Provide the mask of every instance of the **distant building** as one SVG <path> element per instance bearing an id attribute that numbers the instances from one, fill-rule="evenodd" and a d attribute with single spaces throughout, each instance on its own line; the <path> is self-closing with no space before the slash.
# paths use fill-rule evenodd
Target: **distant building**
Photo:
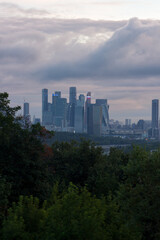
<path id="1" fill-rule="evenodd" d="M 77 101 L 75 108 L 75 132 L 79 133 L 83 133 L 84 131 L 84 110 L 85 96 L 81 94 L 79 97 L 79 99 Z"/>
<path id="2" fill-rule="evenodd" d="M 44 123 L 45 127 L 47 125 L 52 125 L 53 123 L 53 118 L 52 114 L 53 116 L 52 111 L 52 104 L 50 103 L 48 103 L 48 110 L 44 112 Z"/>
<path id="3" fill-rule="evenodd" d="M 66 123 L 67 109 L 67 99 L 65 98 L 59 98 L 57 99 L 56 108 L 56 115 L 55 122 L 56 126 L 63 128 L 66 127 Z"/>
<path id="4" fill-rule="evenodd" d="M 101 106 L 102 108 L 102 131 L 105 135 L 106 131 L 110 130 L 109 129 L 109 106 L 107 102 L 107 99 L 96 99 L 96 104 L 97 106 Z"/>
<path id="5" fill-rule="evenodd" d="M 29 103 L 25 102 L 24 101 L 23 112 L 23 117 L 22 122 L 21 122 L 23 127 L 26 128 L 30 127 L 31 125 L 31 117 L 29 113 Z"/>
<path id="6" fill-rule="evenodd" d="M 159 126 L 158 122 L 159 120 L 159 100 L 158 99 L 154 99 L 153 101 L 152 99 L 152 128 L 155 129 L 153 128 L 158 128 Z"/>
<path id="7" fill-rule="evenodd" d="M 70 87 L 69 92 L 69 103 L 68 108 L 69 106 L 68 110 L 69 118 L 69 127 L 74 127 L 75 125 L 75 114 L 76 98 L 76 87 Z"/>
<path id="8" fill-rule="evenodd" d="M 25 117 L 29 115 L 29 103 L 28 102 L 24 102 L 23 113 L 24 118 Z"/>
<path id="9" fill-rule="evenodd" d="M 61 98 L 61 95 L 58 96 L 56 93 L 52 95 L 52 110 L 53 122 L 54 126 L 63 128 L 66 127 L 67 123 L 66 125 L 67 115 L 67 99 L 65 98 Z"/>
<path id="10" fill-rule="evenodd" d="M 127 127 L 131 127 L 131 119 L 125 119 L 125 126 Z"/>
<path id="11" fill-rule="evenodd" d="M 87 130 L 88 120 L 88 109 L 91 104 L 91 92 L 88 92 L 86 97 L 85 108 L 84 122 L 84 126 L 85 130 Z"/>
<path id="12" fill-rule="evenodd" d="M 152 102 L 152 137 L 158 139 L 159 139 L 159 100 L 157 99 L 153 99 Z"/>
<path id="13" fill-rule="evenodd" d="M 45 125 L 47 121 L 47 117 L 49 116 L 47 116 L 48 108 L 48 89 L 42 89 L 42 125 Z"/>
<path id="14" fill-rule="evenodd" d="M 59 96 L 57 97 L 61 98 L 61 91 L 55 91 L 55 96 Z"/>
<path id="15" fill-rule="evenodd" d="M 137 129 L 139 129 L 144 130 L 145 128 L 145 121 L 142 119 L 140 119 L 137 124 Z"/>
<path id="16" fill-rule="evenodd" d="M 102 106 L 98 106 L 95 104 L 90 104 L 87 109 L 87 133 L 90 135 L 101 136 L 102 128 Z"/>
<path id="17" fill-rule="evenodd" d="M 70 87 L 69 92 L 69 103 L 75 103 L 76 105 L 76 98 L 77 100 L 76 95 L 76 87 Z"/>

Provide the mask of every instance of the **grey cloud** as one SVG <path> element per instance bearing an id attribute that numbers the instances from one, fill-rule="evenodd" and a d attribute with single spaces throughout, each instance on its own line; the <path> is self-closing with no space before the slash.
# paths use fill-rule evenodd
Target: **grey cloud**
<path id="1" fill-rule="evenodd" d="M 95 83 L 100 81 L 107 85 L 127 85 L 138 86 L 146 84 L 149 85 L 159 85 L 160 65 L 160 21 L 131 19 L 130 21 L 94 21 L 86 19 L 65 20 L 63 19 L 38 19 L 14 18 L 12 19 L 0 19 L 0 57 L 1 77 L 6 80 L 8 75 L 17 81 L 34 81 L 43 83 L 78 79 L 82 81 L 90 80 Z"/>
<path id="2" fill-rule="evenodd" d="M 24 82 L 28 79 L 31 81 L 37 81 L 38 77 L 35 73 L 39 68 L 43 69 L 45 65 L 49 65 L 59 63 L 71 59 L 75 61 L 86 56 L 95 49 L 103 42 L 105 41 L 107 34 L 112 34 L 117 29 L 125 25 L 125 21 L 116 22 L 112 21 L 93 21 L 86 19 L 67 20 L 59 19 L 44 19 L 8 18 L 0 18 L 0 55 L 1 81 L 8 78 L 15 82 L 19 81 Z M 88 40 L 86 42 L 82 43 L 83 38 Z"/>
<path id="3" fill-rule="evenodd" d="M 117 117 L 112 111 L 122 112 L 121 108 L 123 104 L 123 112 L 126 112 L 126 117 L 133 113 L 139 115 L 139 111 L 145 115 L 146 111 L 149 117 L 148 105 L 153 97 L 159 98 L 160 75 L 159 71 L 160 67 L 160 21 L 140 20 L 134 19 L 130 21 L 94 21 L 87 19 L 56 19 L 24 18 L 0 18 L 0 77 L 1 91 L 7 91 L 13 95 L 13 104 L 19 104 L 18 99 L 16 103 L 16 96 L 23 101 L 25 95 L 32 97 L 28 100 L 34 104 L 34 112 L 40 112 L 41 93 L 41 89 L 45 87 L 51 90 L 62 90 L 66 98 L 68 95 L 68 89 L 72 84 L 76 85 L 79 92 L 86 93 L 86 89 L 91 90 L 94 96 L 95 91 L 96 98 L 101 97 L 108 98 L 109 100 L 111 115 Z M 139 86 L 146 86 L 145 89 L 138 90 Z M 141 106 L 140 110 L 136 109 Z M 151 84 L 153 86 L 150 91 Z"/>
<path id="4" fill-rule="evenodd" d="M 107 81 L 121 79 L 128 79 L 130 85 L 130 79 L 141 79 L 160 76 L 160 44 L 159 40 L 160 36 L 160 22 L 156 21 L 143 21 L 136 19 L 131 19 L 126 26 L 121 28 L 115 32 L 115 34 L 98 48 L 83 59 L 79 60 L 73 62 L 68 59 L 68 61 L 63 61 L 59 64 L 48 64 L 40 70 L 40 74 L 44 80 L 51 80 L 66 79 L 70 78 L 75 79 L 73 78 L 84 79 L 89 78 L 97 80 L 100 79 L 104 79 Z"/>
<path id="5" fill-rule="evenodd" d="M 7 2 L 9 3 L 1 2 L 0 5 L 0 9 L 1 17 L 9 17 L 7 16 L 14 17 L 36 17 L 40 16 L 49 15 L 49 12 L 48 12 L 44 10 L 39 10 L 32 8 L 28 9 L 24 9 L 21 7 L 15 4 L 11 3 Z"/>
<path id="6" fill-rule="evenodd" d="M 90 4 L 101 5 L 116 5 L 116 6 L 128 4 L 133 4 L 133 2 L 125 1 L 111 1 L 113 0 L 107 2 L 101 1 L 100 1 L 92 3 Z"/>

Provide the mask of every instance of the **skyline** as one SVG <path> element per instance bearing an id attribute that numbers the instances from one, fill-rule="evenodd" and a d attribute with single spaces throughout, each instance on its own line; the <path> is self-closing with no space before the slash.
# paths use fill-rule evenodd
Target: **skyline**
<path id="1" fill-rule="evenodd" d="M 47 91 L 47 101 L 49 104 L 52 104 L 53 101 L 53 96 L 59 96 L 60 98 L 62 98 L 62 99 L 66 99 L 66 103 L 69 104 L 71 102 L 70 96 L 71 97 L 71 89 L 73 89 L 73 88 L 76 89 L 75 91 L 76 97 L 75 99 L 76 102 L 79 101 L 79 100 L 81 96 L 84 96 L 84 101 L 86 102 L 88 98 L 90 99 L 90 102 L 92 105 L 97 104 L 97 101 L 99 101 L 99 100 L 106 100 L 107 101 L 107 104 L 108 104 L 108 99 L 104 99 L 100 97 L 98 98 L 92 97 L 95 96 L 95 94 L 92 94 L 92 92 L 85 92 L 85 93 L 82 93 L 76 90 L 78 90 L 76 86 L 70 86 L 68 90 L 68 94 L 64 96 L 63 92 L 61 91 L 61 89 L 58 90 L 58 91 L 51 91 L 49 92 L 49 89 L 45 88 L 44 89 L 41 89 L 41 115 L 39 115 L 37 116 L 32 112 L 32 110 L 31 111 L 29 110 L 29 114 L 31 118 L 31 121 L 32 121 L 32 119 L 34 119 L 34 118 L 39 118 L 41 120 L 41 122 L 43 122 L 42 118 L 43 119 L 42 115 L 43 116 L 42 112 L 44 111 L 42 110 L 43 108 L 43 101 L 45 101 L 43 100 L 43 91 Z M 159 99 L 152 99 L 152 102 L 151 102 L 151 116 L 150 116 L 150 119 L 144 119 L 144 118 L 142 118 L 140 119 L 140 118 L 137 118 L 137 120 L 136 121 L 133 121 L 133 118 L 122 118 L 122 119 L 114 119 L 111 117 L 110 120 L 119 121 L 119 122 L 124 124 L 126 122 L 126 120 L 131 120 L 132 121 L 132 123 L 137 123 L 139 120 L 146 120 L 147 121 L 153 122 L 153 103 L 154 101 L 158 101 L 159 102 Z M 24 116 L 24 112 L 26 111 L 25 109 L 26 109 L 26 106 L 25 106 L 26 104 L 30 106 L 29 109 L 30 109 L 30 107 L 32 108 L 32 103 L 28 101 L 24 100 L 23 104 L 22 104 L 22 107 L 21 110 L 19 110 L 19 113 L 20 115 Z M 110 107 L 112 106 L 108 105 L 109 106 L 109 110 L 110 110 Z M 158 111 L 159 111 L 159 106 L 158 106 Z M 110 115 L 110 111 L 109 111 L 109 115 Z M 45 96 L 46 96 L 46 93 L 45 93 Z M 20 111 L 21 111 L 21 114 L 20 114 Z M 32 112 L 32 114 L 30 112 Z M 159 119 L 159 117 L 157 119 Z M 160 120 L 157 120 L 160 121 Z"/>
<path id="2" fill-rule="evenodd" d="M 88 91 L 92 91 L 93 99 L 100 98 L 107 98 L 110 106 L 110 114 L 112 118 L 121 120 L 127 118 L 132 118 L 133 120 L 144 119 L 151 120 L 151 99 L 160 99 L 160 45 L 159 41 L 160 35 L 160 17 L 156 14 L 160 8 L 160 3 L 148 1 L 96 1 L 86 0 L 78 1 L 74 0 L 48 1 L 41 1 L 11 0 L 7 2 L 0 0 L 0 38 L 1 42 L 0 51 L 0 81 L 1 91 L 7 91 L 10 95 L 11 105 L 23 105 L 24 98 L 28 102 L 33 103 L 31 110 L 31 114 L 41 118 L 41 89 L 48 88 L 50 94 L 54 91 L 62 90 L 64 97 L 68 97 L 68 90 L 70 86 L 76 86 L 79 92 L 84 94 Z M 141 12 L 145 7 L 145 17 Z M 93 9 L 97 9 L 96 13 Z"/>

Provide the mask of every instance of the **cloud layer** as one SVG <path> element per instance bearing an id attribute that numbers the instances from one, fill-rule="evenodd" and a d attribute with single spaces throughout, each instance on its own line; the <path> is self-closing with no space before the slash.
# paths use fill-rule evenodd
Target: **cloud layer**
<path id="1" fill-rule="evenodd" d="M 64 60 L 60 63 L 57 64 L 55 63 L 48 64 L 40 69 L 40 75 L 42 79 L 49 80 L 61 80 L 71 78 L 71 79 L 76 78 L 81 79 L 87 79 L 89 78 L 98 81 L 102 80 L 109 84 L 111 80 L 115 82 L 119 85 L 125 84 L 126 85 L 143 85 L 145 80 L 146 85 L 160 84 L 157 80 L 160 76 L 160 44 L 159 40 L 160 36 L 160 22 L 156 21 L 141 21 L 137 19 L 131 19 L 125 26 L 116 31 L 110 39 L 103 42 L 97 49 L 92 51 L 85 56 L 80 59 L 75 61 L 69 58 Z M 155 81 L 150 81 L 151 78 L 155 78 Z"/>
<path id="2" fill-rule="evenodd" d="M 89 90 L 97 92 L 94 97 L 108 97 L 112 102 L 112 109 L 119 111 L 119 106 L 124 105 L 127 100 L 130 104 L 130 108 L 127 104 L 123 111 L 131 115 L 135 108 L 134 115 L 139 116 L 142 111 L 145 116 L 150 115 L 144 98 L 147 97 L 149 102 L 151 98 L 158 98 L 158 94 L 160 85 L 160 21 L 132 19 L 128 21 L 94 21 L 86 19 L 67 20 L 65 19 L 49 19 L 18 17 L 10 18 L 0 18 L 0 82 L 2 91 L 9 91 L 15 100 L 15 102 L 22 101 L 22 97 L 16 100 L 16 96 L 27 96 L 29 101 L 34 102 L 34 111 L 39 114 L 41 106 L 41 88 L 48 87 L 52 91 L 62 88 L 66 97 L 70 85 L 77 85 L 82 92 Z M 148 90 L 152 85 L 152 92 Z M 39 95 L 35 94 L 39 91 Z"/>

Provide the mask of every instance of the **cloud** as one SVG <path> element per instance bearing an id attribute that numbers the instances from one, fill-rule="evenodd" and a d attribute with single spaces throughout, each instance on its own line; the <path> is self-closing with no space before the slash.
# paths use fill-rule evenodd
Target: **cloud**
<path id="1" fill-rule="evenodd" d="M 25 79 L 29 78 L 35 81 L 47 82 L 71 79 L 79 79 L 82 81 L 88 79 L 92 79 L 92 81 L 100 81 L 109 85 L 113 82 L 120 85 L 137 85 L 150 84 L 159 85 L 158 78 L 160 74 L 160 21 L 132 19 L 129 21 L 95 21 L 84 19 L 71 20 L 55 19 L 15 19 L 0 19 L 0 57 L 1 73 L 5 78 L 9 75 Z"/>
<path id="2" fill-rule="evenodd" d="M 33 17 L 31 18 L 36 17 L 42 17 L 50 15 L 50 13 L 48 11 L 44 10 L 40 10 L 32 8 L 26 9 L 23 8 L 18 5 L 13 3 L 9 3 L 1 2 L 0 5 L 0 16 L 3 17 Z"/>
<path id="3" fill-rule="evenodd" d="M 32 102 L 32 111 L 38 115 L 41 108 L 41 89 L 45 87 L 49 89 L 50 93 L 55 90 L 62 90 L 65 97 L 68 96 L 68 90 L 69 86 L 77 86 L 79 93 L 85 93 L 90 90 L 93 92 L 93 99 L 100 97 L 109 98 L 111 116 L 116 117 L 120 116 L 121 105 L 123 105 L 123 114 L 128 114 L 137 116 L 141 114 L 141 119 L 143 115 L 149 116 L 146 99 L 147 97 L 149 104 L 152 98 L 158 98 L 160 89 L 160 41 L 160 21 L 132 19 L 129 21 L 94 21 L 86 19 L 61 19 L 19 18 L 14 18 L 0 18 L 0 77 L 1 91 L 7 91 L 12 94 L 13 103 L 19 104 L 19 101 L 23 102 L 25 95 L 27 101 Z M 152 90 L 149 89 L 152 84 Z"/>
<path id="4" fill-rule="evenodd" d="M 147 79 L 160 76 L 160 44 L 159 40 L 160 36 L 160 22 L 156 21 L 143 21 L 136 19 L 131 19 L 126 25 L 115 32 L 112 37 L 101 45 L 94 51 L 94 50 L 82 59 L 74 61 L 67 59 L 67 61 L 63 61 L 59 64 L 48 64 L 39 70 L 41 75 L 43 79 L 47 80 L 70 79 L 68 78 L 89 79 L 87 78 L 93 79 L 96 81 L 103 79 L 107 82 L 112 80 L 116 80 L 118 84 L 124 78 L 125 83 L 130 85 L 133 78 L 135 82 L 137 78 L 137 82 L 136 84 L 140 85 L 140 79 L 142 79 L 142 84 L 145 77 Z M 128 84 L 126 81 L 128 78 Z"/>
<path id="5" fill-rule="evenodd" d="M 52 63 L 56 64 L 57 63 L 61 64 L 63 61 L 67 61 L 68 59 L 75 60 L 83 58 L 96 49 L 98 46 L 112 35 L 114 31 L 120 27 L 124 26 L 125 21 L 116 22 L 110 21 L 93 21 L 85 19 L 70 20 L 56 19 L 36 19 L 16 18 L 10 19 L 0 18 L 0 61 L 1 73 L 4 77 L 0 79 L 5 79 L 9 76 L 13 77 L 16 83 L 20 78 L 22 82 L 27 78 L 33 81 L 38 81 L 39 77 L 36 73 L 37 69 L 42 69 L 47 65 L 48 67 Z"/>
<path id="6" fill-rule="evenodd" d="M 124 1 L 106 1 L 108 2 L 104 1 L 98 1 L 90 4 L 101 5 L 106 5 L 111 6 L 109 5 L 114 6 L 119 6 L 123 5 L 134 4 L 134 2 Z"/>
<path id="7" fill-rule="evenodd" d="M 13 78 L 26 79 L 28 78 L 38 82 L 45 82 L 73 79 L 80 79 L 80 81 L 91 79 L 93 81 L 100 81 L 109 85 L 113 82 L 119 85 L 143 85 L 144 83 L 148 85 L 154 84 L 155 85 L 159 84 L 158 78 L 160 74 L 160 21 L 132 19 L 129 21 L 94 21 L 86 19 L 69 20 L 57 19 L 37 19 L 15 18 L 13 19 L 0 19 L 0 58 L 1 74 L 6 78 L 8 74 Z"/>

